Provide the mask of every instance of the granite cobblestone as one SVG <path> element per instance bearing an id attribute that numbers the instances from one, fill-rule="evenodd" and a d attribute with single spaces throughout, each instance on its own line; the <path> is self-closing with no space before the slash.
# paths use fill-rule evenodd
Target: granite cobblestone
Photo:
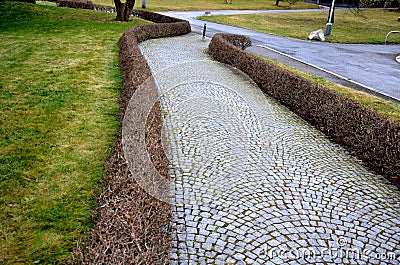
<path id="1" fill-rule="evenodd" d="M 172 264 L 386 264 L 400 264 L 400 192 L 382 177 L 370 171 L 344 149 L 332 142 L 290 111 L 262 93 L 253 82 L 236 70 L 211 60 L 206 53 L 208 41 L 203 41 L 196 35 L 188 35 L 183 37 L 153 40 L 142 43 L 141 49 L 149 64 L 159 89 L 161 106 L 165 125 L 165 147 L 171 164 L 170 169 L 172 179 L 174 224 L 173 245 L 170 256 Z M 327 249 L 334 251 L 358 250 L 369 254 L 361 257 L 327 254 Z M 308 257 L 292 255 L 295 250 L 298 254 L 301 249 L 315 251 L 319 255 Z M 386 257 L 391 253 L 395 255 L 393 260 Z"/>

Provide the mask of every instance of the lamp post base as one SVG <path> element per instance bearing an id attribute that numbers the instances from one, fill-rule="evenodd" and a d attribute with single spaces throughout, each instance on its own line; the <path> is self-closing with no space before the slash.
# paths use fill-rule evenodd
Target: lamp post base
<path id="1" fill-rule="evenodd" d="M 332 23 L 327 23 L 326 26 L 324 35 L 326 36 L 330 36 L 332 31 Z"/>

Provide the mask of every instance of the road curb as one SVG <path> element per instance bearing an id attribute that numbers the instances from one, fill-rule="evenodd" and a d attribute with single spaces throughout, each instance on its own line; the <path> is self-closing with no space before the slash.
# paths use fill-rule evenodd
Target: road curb
<path id="1" fill-rule="evenodd" d="M 354 87 L 358 87 L 356 89 L 376 96 L 395 103 L 400 104 L 400 100 L 385 93 L 376 90 L 370 87 L 360 83 L 351 79 L 330 71 L 317 66 L 306 62 L 292 56 L 279 51 L 269 47 L 262 45 L 255 45 L 255 47 L 259 47 L 273 52 L 286 57 L 290 59 L 311 67 L 328 74 L 333 76 L 350 83 L 354 84 Z M 400 63 L 400 55 L 395 59 L 399 61 Z"/>

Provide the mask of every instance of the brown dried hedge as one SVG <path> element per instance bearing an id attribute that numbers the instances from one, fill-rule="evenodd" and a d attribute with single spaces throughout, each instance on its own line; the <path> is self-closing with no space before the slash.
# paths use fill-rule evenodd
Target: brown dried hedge
<path id="1" fill-rule="evenodd" d="M 57 2 L 57 6 L 62 7 L 76 8 L 85 9 L 94 9 L 94 7 L 93 3 L 89 0 L 60 0 Z"/>
<path id="2" fill-rule="evenodd" d="M 152 197 L 137 184 L 129 169 L 123 153 L 121 130 L 117 135 L 112 155 L 106 160 L 106 171 L 103 177 L 103 184 L 97 199 L 97 206 L 93 213 L 94 228 L 89 237 L 74 253 L 75 261 L 80 264 L 169 264 L 169 251 L 171 247 L 171 230 L 172 214 L 170 205 Z M 137 87 L 151 76 L 150 69 L 137 44 L 142 41 L 153 38 L 172 36 L 187 34 L 191 31 L 190 24 L 186 21 L 171 19 L 157 14 L 152 17 L 157 18 L 155 22 L 162 20 L 162 24 L 148 24 L 128 29 L 119 40 L 120 56 L 120 64 L 123 71 L 123 79 L 121 87 L 120 110 L 119 122 L 122 122 L 125 111 L 129 102 Z M 168 160 L 162 148 L 161 141 L 161 133 L 162 123 L 160 106 L 155 104 L 147 120 L 145 131 L 147 149 L 153 163 L 161 175 L 168 178 Z M 165 21 L 173 21 L 166 24 Z M 147 13 L 148 17 L 153 16 Z"/>
<path id="3" fill-rule="evenodd" d="M 400 123 L 391 120 L 377 112 L 339 94 L 325 87 L 317 85 L 293 73 L 276 66 L 241 49 L 243 47 L 241 37 L 229 34 L 215 34 L 209 46 L 209 53 L 216 60 L 233 66 L 247 74 L 265 92 L 276 99 L 337 142 L 345 145 L 353 153 L 373 168 L 388 176 L 400 176 Z"/>
<path id="4" fill-rule="evenodd" d="M 121 93 L 123 93 L 121 96 L 122 103 L 121 105 L 123 113 L 136 87 L 141 84 L 151 75 L 149 67 L 140 50 L 137 44 L 148 39 L 173 36 L 183 35 L 191 32 L 191 28 L 189 22 L 149 12 L 140 11 L 135 13 L 141 18 L 155 22 L 157 24 L 150 24 L 129 28 L 119 40 L 120 57 L 120 64 L 123 71 L 123 80 Z M 170 22 L 163 22 L 165 21 L 172 21 Z"/>
<path id="5" fill-rule="evenodd" d="M 145 20 L 152 21 L 152 22 L 160 24 L 161 23 L 176 23 L 185 22 L 185 21 L 180 19 L 167 16 L 156 13 L 146 11 L 136 10 L 133 13 L 134 16 L 137 16 Z M 187 23 L 190 25 L 188 22 Z"/>

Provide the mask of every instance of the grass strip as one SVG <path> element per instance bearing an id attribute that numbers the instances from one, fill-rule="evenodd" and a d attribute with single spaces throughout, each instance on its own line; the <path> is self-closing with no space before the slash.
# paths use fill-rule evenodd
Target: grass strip
<path id="1" fill-rule="evenodd" d="M 400 13 L 382 9 L 376 9 L 372 10 L 341 10 L 335 11 L 335 20 L 332 31 L 332 35 L 327 37 L 325 41 L 336 43 L 348 43 L 356 44 L 360 43 L 371 44 L 381 44 L 385 42 L 386 34 L 390 31 L 399 30 L 399 23 L 397 20 Z M 280 14 L 235 15 L 231 16 L 218 16 L 200 17 L 200 19 L 212 22 L 234 26 L 255 30 L 260 32 L 273 34 L 300 39 L 307 39 L 310 32 L 320 29 L 324 30 L 327 20 L 328 12 L 319 12 L 288 13 Z M 389 39 L 389 43 L 400 43 L 400 34 L 392 34 Z"/>

